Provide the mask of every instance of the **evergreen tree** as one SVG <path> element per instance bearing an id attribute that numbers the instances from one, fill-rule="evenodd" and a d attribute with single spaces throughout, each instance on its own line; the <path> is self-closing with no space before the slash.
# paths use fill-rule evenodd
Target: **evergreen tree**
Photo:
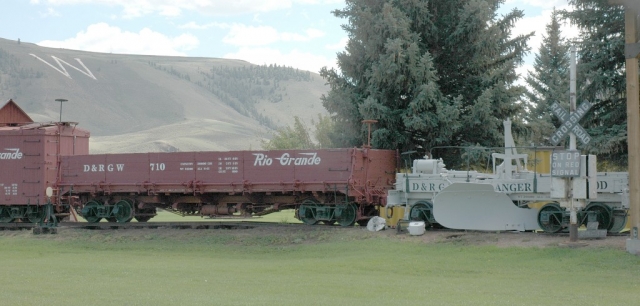
<path id="1" fill-rule="evenodd" d="M 584 148 L 597 155 L 599 160 L 613 162 L 619 165 L 626 165 L 627 161 L 626 122 L 626 96 L 624 44 L 624 10 L 622 6 L 609 5 L 608 0 L 570 0 L 569 3 L 574 7 L 574 11 L 562 13 L 580 29 L 580 40 L 577 91 L 578 96 L 577 103 L 587 100 L 595 104 L 593 108 L 589 111 L 581 123 L 592 137 L 590 143 Z"/>
<path id="2" fill-rule="evenodd" d="M 569 46 L 566 41 L 561 35 L 560 26 L 560 13 L 554 9 L 551 17 L 551 21 L 546 27 L 546 33 L 541 44 L 533 66 L 534 70 L 528 74 L 525 80 L 530 89 L 525 94 L 528 105 L 527 121 L 531 131 L 530 141 L 537 145 L 549 145 L 547 139 L 561 124 L 558 118 L 551 112 L 550 107 L 553 103 L 559 103 L 564 109 L 569 110 L 569 87 L 570 83 L 569 66 Z"/>
<path id="3" fill-rule="evenodd" d="M 337 54 L 340 72 L 323 68 L 320 73 L 328 82 L 331 91 L 321 98 L 341 133 L 333 143 L 340 146 L 359 145 L 364 138 L 366 128 L 360 122 L 364 119 L 378 119 L 377 128 L 372 135 L 372 146 L 380 148 L 424 151 L 435 146 L 479 144 L 485 146 L 500 146 L 502 142 L 502 121 L 510 117 L 515 119 L 523 107 L 516 102 L 524 92 L 524 87 L 512 85 L 517 78 L 515 69 L 528 49 L 526 43 L 531 34 L 511 38 L 511 29 L 516 21 L 524 15 L 517 9 L 498 19 L 496 12 L 503 0 L 460 0 L 442 1 L 396 0 L 373 1 L 363 0 L 346 0 L 346 8 L 332 12 L 338 17 L 345 18 L 348 22 L 342 27 L 350 37 L 345 51 Z"/>

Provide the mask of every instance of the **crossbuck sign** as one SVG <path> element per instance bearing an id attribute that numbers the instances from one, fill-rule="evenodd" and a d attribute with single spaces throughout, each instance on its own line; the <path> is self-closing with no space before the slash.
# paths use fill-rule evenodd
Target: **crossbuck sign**
<path id="1" fill-rule="evenodd" d="M 551 110 L 560 120 L 562 124 L 552 135 L 550 139 L 552 145 L 556 146 L 562 139 L 566 137 L 568 133 L 573 132 L 577 139 L 586 145 L 590 142 L 591 138 L 585 130 L 579 124 L 579 122 L 586 113 L 592 106 L 591 102 L 584 101 L 574 112 L 570 114 L 560 106 L 557 102 L 551 105 Z"/>

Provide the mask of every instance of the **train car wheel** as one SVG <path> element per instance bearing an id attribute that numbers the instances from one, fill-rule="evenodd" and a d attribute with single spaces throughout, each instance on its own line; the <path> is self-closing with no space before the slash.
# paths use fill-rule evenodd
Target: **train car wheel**
<path id="1" fill-rule="evenodd" d="M 27 218 L 30 223 L 38 223 L 44 220 L 44 210 L 37 207 L 30 206 L 27 210 Z"/>
<path id="2" fill-rule="evenodd" d="M 81 211 L 82 216 L 90 223 L 95 223 L 99 222 L 102 218 L 97 216 L 98 210 L 102 205 L 99 203 L 95 201 L 88 201 L 84 206 Z"/>
<path id="3" fill-rule="evenodd" d="M 328 225 L 334 225 L 336 222 L 336 220 L 332 220 L 328 221 L 326 220 L 321 221 L 323 224 Z"/>
<path id="4" fill-rule="evenodd" d="M 609 231 L 613 225 L 613 218 L 611 209 L 606 205 L 602 203 L 594 203 L 590 203 L 585 209 L 588 213 L 589 211 L 596 212 L 596 216 L 598 224 L 598 229 L 604 229 Z"/>
<path id="5" fill-rule="evenodd" d="M 10 223 L 15 220 L 14 219 L 11 215 L 10 212 L 10 207 L 6 206 L 4 207 L 0 207 L 0 223 Z"/>
<path id="6" fill-rule="evenodd" d="M 546 205 L 541 208 L 538 214 L 538 223 L 541 229 L 543 229 L 545 232 L 554 233 L 560 232 L 563 228 L 562 223 L 562 214 L 563 210 L 559 205 L 555 203 L 551 203 Z"/>
<path id="7" fill-rule="evenodd" d="M 135 219 L 139 222 L 146 222 L 151 219 L 151 216 L 136 216 Z"/>
<path id="8" fill-rule="evenodd" d="M 126 200 L 119 200 L 114 206 L 113 212 L 112 212 L 114 217 L 118 223 L 125 223 L 130 221 L 133 217 L 133 210 L 130 201 Z"/>
<path id="9" fill-rule="evenodd" d="M 357 216 L 356 213 L 356 206 L 353 204 L 347 204 L 345 205 L 339 205 L 336 207 L 336 211 L 335 215 L 337 220 L 340 225 L 345 227 L 354 225 Z"/>
<path id="10" fill-rule="evenodd" d="M 418 221 L 423 221 L 426 228 L 430 227 L 436 221 L 433 217 L 433 204 L 428 201 L 418 201 L 411 207 L 409 216 L 411 220 Z"/>
<path id="11" fill-rule="evenodd" d="M 613 211 L 612 216 L 613 219 L 611 229 L 610 227 L 609 232 L 614 233 L 618 233 L 623 230 L 626 226 L 627 222 L 628 214 L 626 210 L 622 210 L 618 209 Z"/>
<path id="12" fill-rule="evenodd" d="M 313 200 L 308 199 L 303 201 L 298 210 L 298 216 L 300 220 L 304 223 L 308 225 L 314 225 L 318 223 L 319 222 L 315 217 L 315 210 L 318 205 L 314 200 Z"/>

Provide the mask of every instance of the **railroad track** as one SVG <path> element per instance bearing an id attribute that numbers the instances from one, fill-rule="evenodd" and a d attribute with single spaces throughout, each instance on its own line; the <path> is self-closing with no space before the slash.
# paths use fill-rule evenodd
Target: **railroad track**
<path id="1" fill-rule="evenodd" d="M 259 227 L 276 227 L 307 226 L 303 224 L 294 224 L 267 222 L 245 221 L 227 221 L 205 222 L 133 222 L 127 223 L 105 222 L 94 223 L 78 222 L 59 222 L 57 228 L 73 228 L 98 230 L 103 229 L 228 229 L 249 229 Z M 34 234 L 38 231 L 56 233 L 55 227 L 41 227 L 36 223 L 29 223 L 19 222 L 17 223 L 0 223 L 0 230 L 23 230 L 34 229 Z"/>
<path id="2" fill-rule="evenodd" d="M 80 222 L 64 222 L 58 223 L 58 227 L 41 227 L 36 223 L 27 223 L 23 222 L 13 223 L 0 223 L 0 231 L 5 230 L 33 230 L 34 234 L 49 233 L 53 234 L 57 233 L 57 229 L 66 228 L 72 228 L 94 230 L 142 229 L 221 229 L 225 230 L 262 228 L 273 227 L 294 227 L 311 229 L 320 227 L 323 228 L 341 227 L 324 225 L 314 226 L 310 226 L 300 223 L 282 223 L 270 222 L 248 221 L 211 221 L 209 222 L 195 221 L 193 222 L 131 222 L 127 223 L 105 222 L 94 223 Z M 551 237 L 568 237 L 569 233 L 562 232 L 558 233 L 547 233 L 541 232 L 541 234 Z M 629 235 L 627 231 L 619 233 L 607 233 L 607 235 L 612 237 Z M 443 229 L 439 229 L 435 231 L 454 232 L 460 232 L 460 230 Z"/>

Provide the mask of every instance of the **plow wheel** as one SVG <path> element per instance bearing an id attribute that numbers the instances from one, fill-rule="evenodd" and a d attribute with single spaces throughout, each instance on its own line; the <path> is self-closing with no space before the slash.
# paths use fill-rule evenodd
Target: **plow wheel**
<path id="1" fill-rule="evenodd" d="M 97 216 L 98 210 L 98 209 L 103 205 L 93 200 L 88 202 L 87 202 L 81 211 L 81 213 L 82 217 L 86 219 L 88 223 L 95 223 L 99 222 L 102 218 Z"/>
<path id="2" fill-rule="evenodd" d="M 319 222 L 315 217 L 315 208 L 317 207 L 317 203 L 313 200 L 308 199 L 303 201 L 298 210 L 298 216 L 300 220 L 304 223 L 308 225 L 314 225 L 318 223 Z"/>
<path id="3" fill-rule="evenodd" d="M 411 207 L 409 217 L 410 215 L 410 220 L 421 221 L 425 222 L 425 227 L 429 227 L 436 224 L 433 215 L 433 204 L 428 201 L 418 201 Z"/>
<path id="4" fill-rule="evenodd" d="M 44 220 L 44 209 L 40 209 L 40 207 L 35 207 L 31 206 L 27 209 L 27 213 L 26 213 L 28 221 L 31 223 L 38 223 Z"/>
<path id="5" fill-rule="evenodd" d="M 336 211 L 335 215 L 337 220 L 340 225 L 345 227 L 348 226 L 352 226 L 355 222 L 357 216 L 356 213 L 356 206 L 353 204 L 346 204 L 344 205 L 339 205 L 336 207 Z"/>
<path id="6" fill-rule="evenodd" d="M 0 223 L 9 223 L 15 220 L 14 219 L 12 216 L 11 216 L 9 207 L 0 207 Z"/>
<path id="7" fill-rule="evenodd" d="M 602 203 L 590 203 L 585 209 L 585 211 L 590 212 L 596 212 L 596 216 L 598 224 L 598 229 L 603 229 L 609 231 L 613 225 L 613 218 L 611 209 L 606 205 Z"/>
<path id="8" fill-rule="evenodd" d="M 538 224 L 545 232 L 554 233 L 560 232 L 563 228 L 562 223 L 562 214 L 563 210 L 558 204 L 554 203 L 545 205 L 541 208 L 538 214 Z"/>
<path id="9" fill-rule="evenodd" d="M 116 220 L 116 222 L 121 223 L 125 223 L 130 221 L 133 217 L 133 211 L 132 204 L 130 200 L 123 199 L 123 200 L 118 201 L 114 206 L 112 213 L 113 216 Z"/>

